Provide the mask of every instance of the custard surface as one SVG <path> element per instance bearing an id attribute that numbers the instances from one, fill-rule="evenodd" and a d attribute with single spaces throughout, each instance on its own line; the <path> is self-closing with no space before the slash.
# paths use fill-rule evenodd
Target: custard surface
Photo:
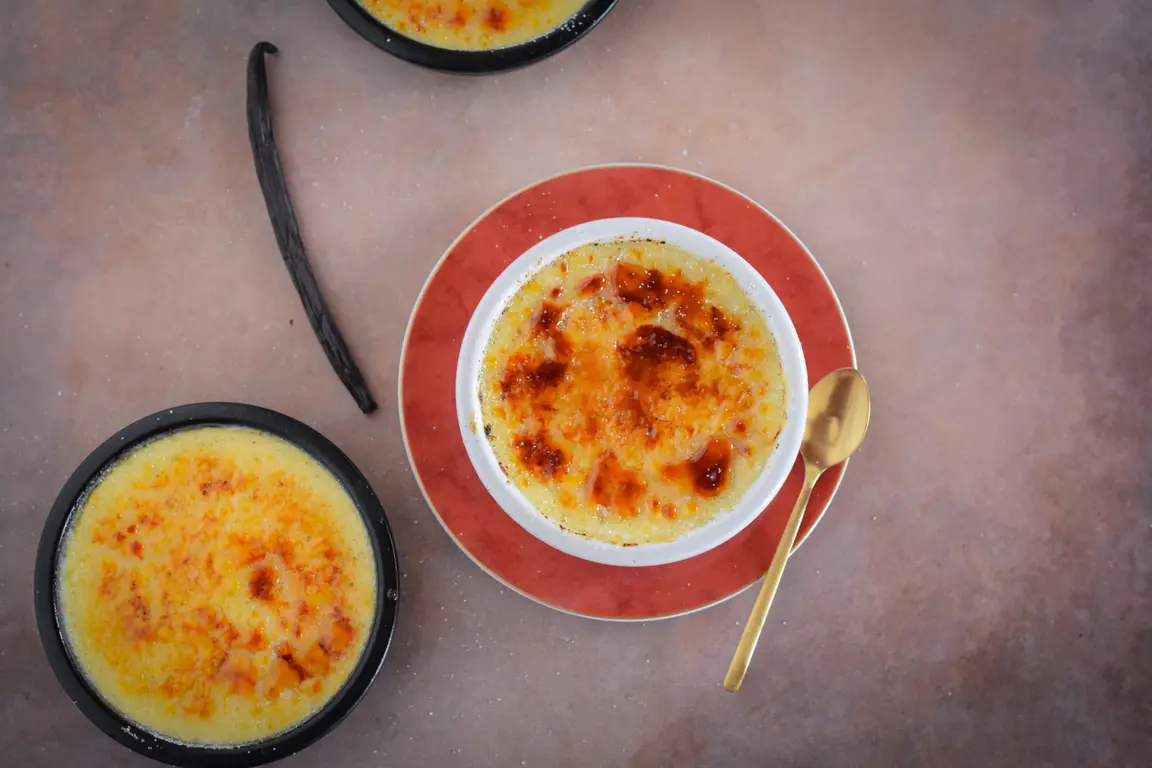
<path id="1" fill-rule="evenodd" d="M 359 510 L 338 480 L 306 452 L 277 437 L 254 429 L 220 426 L 179 430 L 144 444 L 116 462 L 97 483 L 74 515 L 60 555 L 57 609 L 69 650 L 94 689 L 127 719 L 158 735 L 184 742 L 222 746 L 259 741 L 289 729 L 319 710 L 346 682 L 364 650 L 374 620 L 377 584 L 372 546 Z"/>
<path id="2" fill-rule="evenodd" d="M 612 544 L 638 544 L 671 541 L 733 506 L 760 473 L 784 424 L 786 387 L 775 341 L 758 309 L 729 273 L 716 264 L 659 241 L 616 241 L 579 247 L 543 267 L 516 290 L 493 325 L 484 352 L 479 383 L 483 429 L 505 474 L 539 511 L 567 529 Z"/>
<path id="3" fill-rule="evenodd" d="M 356 0 L 362 7 L 390 28 L 409 38 L 440 48 L 471 51 L 504 48 L 526 42 L 546 34 L 565 22 L 584 6 L 588 0 Z"/>

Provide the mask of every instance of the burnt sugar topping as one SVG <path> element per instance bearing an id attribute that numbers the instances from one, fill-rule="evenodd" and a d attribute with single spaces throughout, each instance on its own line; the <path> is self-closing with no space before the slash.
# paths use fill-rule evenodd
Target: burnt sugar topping
<path id="1" fill-rule="evenodd" d="M 725 270 L 665 243 L 632 241 L 584 245 L 543 268 L 519 289 L 492 328 L 482 366 L 481 399 L 486 435 L 508 476 L 542 512 L 570 530 L 615 543 L 640 543 L 671 540 L 731 505 L 762 468 L 783 423 L 784 383 L 774 341 L 756 307 Z"/>
<path id="2" fill-rule="evenodd" d="M 246 743 L 274 735 L 306 719 L 334 695 L 351 674 L 372 630 L 376 590 L 374 562 L 368 535 L 354 503 L 337 480 L 302 450 L 266 433 L 240 427 L 204 427 L 175 432 L 146 444 L 118 461 L 99 482 L 76 513 L 61 557 L 59 597 L 65 640 L 83 672 L 100 695 L 138 726 L 181 741 L 221 745 Z"/>
<path id="3" fill-rule="evenodd" d="M 531 40 L 549 32 L 565 22 L 585 5 L 586 0 L 356 0 L 362 7 L 386 25 L 408 37 L 436 47 L 458 50 L 483 50 L 503 48 Z"/>

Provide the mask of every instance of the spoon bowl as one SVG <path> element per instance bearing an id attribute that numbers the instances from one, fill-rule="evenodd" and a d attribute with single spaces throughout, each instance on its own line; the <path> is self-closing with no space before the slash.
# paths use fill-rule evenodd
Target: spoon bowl
<path id="1" fill-rule="evenodd" d="M 824 470 L 843 462 L 858 448 L 866 433 L 870 418 L 870 397 L 867 382 L 857 370 L 844 367 L 826 375 L 810 390 L 804 438 L 801 445 L 801 453 L 806 463 L 812 464 Z"/>

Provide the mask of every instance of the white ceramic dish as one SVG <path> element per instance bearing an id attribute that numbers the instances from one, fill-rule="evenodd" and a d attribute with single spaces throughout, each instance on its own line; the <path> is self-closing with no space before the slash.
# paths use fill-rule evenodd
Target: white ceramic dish
<path id="1" fill-rule="evenodd" d="M 462 342 L 456 377 L 456 402 L 459 425 L 469 458 L 485 488 L 499 505 L 515 521 L 540 540 L 568 554 L 594 562 L 619 566 L 652 566 L 684 560 L 714 548 L 739 533 L 764 510 L 783 484 L 799 452 L 807 409 L 808 383 L 802 347 L 795 329 L 782 303 L 762 276 L 730 248 L 703 233 L 675 223 L 650 218 L 613 218 L 588 222 L 566 229 L 538 243 L 510 264 L 487 291 L 472 316 Z M 666 241 L 696 256 L 716 262 L 735 277 L 762 314 L 776 342 L 787 387 L 785 425 L 760 474 L 732 509 L 721 513 L 672 542 L 626 546 L 603 543 L 566 530 L 536 510 L 501 469 L 481 426 L 479 387 L 482 358 L 493 324 L 507 302 L 528 278 L 546 264 L 577 247 L 591 243 L 620 239 L 653 239 Z"/>

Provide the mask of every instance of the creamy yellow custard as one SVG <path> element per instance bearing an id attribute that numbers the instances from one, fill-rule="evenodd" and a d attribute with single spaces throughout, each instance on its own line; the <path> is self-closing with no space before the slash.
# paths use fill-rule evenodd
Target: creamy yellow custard
<path id="1" fill-rule="evenodd" d="M 407 37 L 436 47 L 457 50 L 482 50 L 503 48 L 529 41 L 549 32 L 564 23 L 586 4 L 588 0 L 356 0 L 362 7 L 389 27 Z"/>
<path id="2" fill-rule="evenodd" d="M 299 724 L 321 708 L 345 684 L 363 652 L 374 622 L 377 586 L 372 545 L 358 509 L 339 481 L 303 450 L 265 432 L 240 427 L 200 427 L 171 433 L 146 444 L 117 461 L 96 484 L 73 517 L 59 563 L 58 612 L 68 647 L 85 677 L 103 698 L 129 720 L 161 736 L 185 742 L 213 745 L 237 745 L 265 739 Z"/>
<path id="3" fill-rule="evenodd" d="M 784 424 L 786 387 L 775 341 L 757 307 L 726 270 L 674 246 L 654 241 L 619 241 L 579 247 L 542 268 L 518 289 L 492 327 L 481 366 L 480 393 L 484 430 L 505 473 L 537 509 L 567 529 L 607 543 L 636 544 L 671 541 L 733 506 L 761 471 Z"/>

